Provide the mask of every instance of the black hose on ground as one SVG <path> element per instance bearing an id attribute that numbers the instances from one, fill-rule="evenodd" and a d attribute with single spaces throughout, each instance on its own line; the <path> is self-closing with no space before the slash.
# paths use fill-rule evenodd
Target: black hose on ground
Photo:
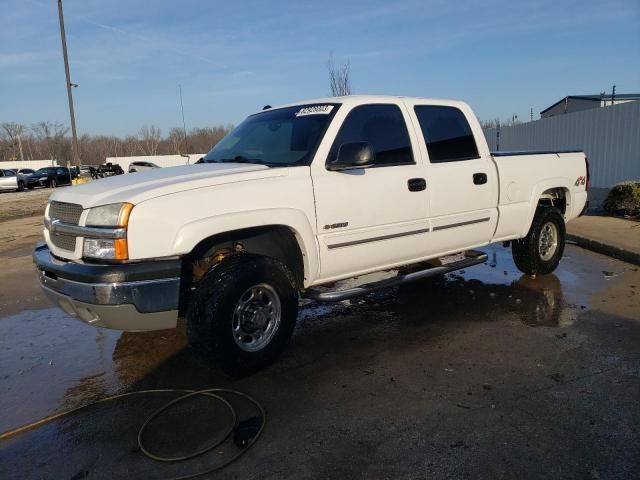
<path id="1" fill-rule="evenodd" d="M 176 389 L 157 389 L 136 391 L 113 395 L 75 408 L 67 411 L 58 413 L 28 424 L 0 434 L 0 441 L 5 440 L 32 429 L 40 427 L 60 418 L 71 415 L 92 406 L 135 395 L 162 393 L 183 393 L 180 397 L 172 400 L 153 412 L 145 421 L 138 431 L 138 444 L 140 449 L 148 458 L 162 462 L 174 462 L 185 461 L 207 453 L 225 442 L 233 432 L 237 433 L 234 440 L 239 449 L 237 453 L 224 462 L 201 471 L 177 477 L 173 477 L 166 480 L 187 480 L 218 471 L 233 463 L 253 446 L 263 432 L 266 421 L 266 412 L 261 404 L 251 396 L 237 390 L 221 388 L 213 388 L 200 390 Z M 177 404 L 201 395 L 213 398 L 227 407 L 233 420 L 231 426 L 220 440 L 211 445 L 190 454 L 178 457 L 165 457 L 154 454 L 145 447 L 143 440 L 144 433 L 150 422 Z M 239 424 L 235 408 L 219 393 L 225 393 L 235 395 L 245 399 L 255 406 L 260 413 L 260 417 L 255 417 Z"/>

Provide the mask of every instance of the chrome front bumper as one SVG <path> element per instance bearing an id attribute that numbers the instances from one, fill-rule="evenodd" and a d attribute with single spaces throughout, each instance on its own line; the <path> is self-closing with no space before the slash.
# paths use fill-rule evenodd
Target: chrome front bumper
<path id="1" fill-rule="evenodd" d="M 52 256 L 47 246 L 43 244 L 37 246 L 33 254 L 33 259 L 38 271 L 41 286 L 49 298 L 67 313 L 93 325 L 121 330 L 133 331 L 154 330 L 174 327 L 177 319 L 180 295 L 180 260 L 173 260 L 115 265 L 97 265 L 63 261 Z"/>

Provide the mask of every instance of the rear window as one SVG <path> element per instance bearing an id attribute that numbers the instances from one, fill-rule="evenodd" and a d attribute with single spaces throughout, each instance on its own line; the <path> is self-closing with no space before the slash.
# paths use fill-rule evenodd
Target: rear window
<path id="1" fill-rule="evenodd" d="M 477 148 L 473 134 L 466 118 L 462 111 L 454 107 L 446 106 L 415 106 L 414 109 L 417 116 L 428 151 L 430 162 L 436 163 L 469 160 L 479 157 Z"/>

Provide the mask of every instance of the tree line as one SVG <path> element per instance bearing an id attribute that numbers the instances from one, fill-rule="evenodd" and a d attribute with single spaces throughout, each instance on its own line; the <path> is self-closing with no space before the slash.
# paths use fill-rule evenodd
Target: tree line
<path id="1" fill-rule="evenodd" d="M 173 128 L 163 137 L 161 129 L 154 125 L 142 127 L 138 134 L 124 137 L 103 135 L 94 135 L 84 134 L 78 137 L 78 146 L 81 163 L 88 165 L 98 165 L 104 163 L 107 157 L 130 156 L 145 156 L 171 154 L 205 153 L 232 129 L 232 125 L 211 127 L 200 127 L 191 129 L 186 132 L 181 128 Z M 0 161 L 32 160 L 53 159 L 62 164 L 72 160 L 72 145 L 69 128 L 58 122 L 40 122 L 29 126 L 12 122 L 2 122 L 0 126 Z"/>

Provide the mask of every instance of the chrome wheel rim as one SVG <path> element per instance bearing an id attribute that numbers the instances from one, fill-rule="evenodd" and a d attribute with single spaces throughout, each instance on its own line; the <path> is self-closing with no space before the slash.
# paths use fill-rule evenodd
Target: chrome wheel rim
<path id="1" fill-rule="evenodd" d="M 269 344 L 278 330 L 281 320 L 281 304 L 278 294 L 270 285 L 262 283 L 251 287 L 242 294 L 233 311 L 232 330 L 233 337 L 238 347 L 247 352 L 256 352 Z"/>
<path id="2" fill-rule="evenodd" d="M 556 225 L 551 222 L 546 222 L 542 228 L 539 237 L 539 252 L 540 258 L 544 261 L 549 261 L 554 255 L 557 249 L 558 243 L 558 231 Z"/>

